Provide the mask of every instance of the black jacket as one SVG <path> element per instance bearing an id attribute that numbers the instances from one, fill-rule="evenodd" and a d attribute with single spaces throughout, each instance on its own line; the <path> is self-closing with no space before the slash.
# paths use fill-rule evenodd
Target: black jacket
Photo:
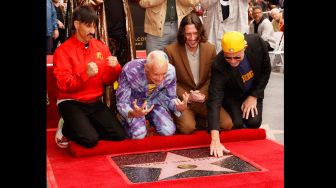
<path id="1" fill-rule="evenodd" d="M 208 110 L 208 126 L 209 130 L 219 130 L 219 112 L 224 100 L 244 100 L 243 95 L 243 83 L 239 72 L 238 67 L 234 68 L 224 59 L 223 51 L 221 51 L 216 57 L 212 65 L 211 70 L 211 78 L 209 87 Z M 246 34 L 245 39 L 247 42 L 248 46 L 245 50 L 245 55 L 247 58 L 254 73 L 254 80 L 253 85 L 249 92 L 247 96 L 254 96 L 260 99 L 264 99 L 264 90 L 268 82 L 270 75 L 271 71 L 271 67 L 270 60 L 267 47 L 264 41 L 259 35 L 255 34 Z"/>

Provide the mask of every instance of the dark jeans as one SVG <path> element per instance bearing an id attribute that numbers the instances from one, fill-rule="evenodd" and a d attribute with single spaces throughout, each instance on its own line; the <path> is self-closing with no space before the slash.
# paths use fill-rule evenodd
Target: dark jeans
<path id="1" fill-rule="evenodd" d="M 46 39 L 46 53 L 47 55 L 51 55 L 52 53 L 53 41 L 52 36 L 47 36 Z"/>
<path id="2" fill-rule="evenodd" d="M 117 57 L 118 61 L 121 66 L 123 66 L 128 62 L 131 60 L 131 54 L 129 44 L 126 35 L 118 35 L 114 36 L 110 36 L 109 39 L 109 48 L 112 55 Z M 106 88 L 110 90 L 105 94 L 110 96 L 103 96 L 105 97 L 104 100 L 106 103 L 110 103 L 108 105 L 113 112 L 116 113 L 117 113 L 116 100 L 115 92 L 112 85 L 112 87 Z M 109 98 L 109 101 L 106 101 L 106 98 Z"/>
<path id="3" fill-rule="evenodd" d="M 57 47 L 59 42 L 62 44 L 65 40 L 66 34 L 65 36 L 66 32 L 65 34 L 65 29 L 60 29 L 59 27 L 58 31 L 59 29 L 59 37 L 57 39 L 53 39 L 53 44 L 51 45 L 53 45 L 52 49 L 52 53 L 54 53 L 54 51 L 55 51 Z"/>
<path id="4" fill-rule="evenodd" d="M 250 112 L 249 117 L 248 119 L 243 118 L 243 114 L 241 108 L 241 106 L 245 98 L 241 100 L 234 99 L 230 98 L 225 101 L 223 106 L 224 108 L 229 114 L 232 120 L 233 124 L 232 130 L 233 129 L 248 128 L 257 128 L 261 127 L 262 119 L 263 99 L 258 99 L 257 101 L 257 105 L 258 115 L 253 114 L 255 115 L 254 116 L 253 118 Z"/>
<path id="5" fill-rule="evenodd" d="M 92 103 L 83 103 L 76 101 L 72 100 L 68 100 L 62 102 L 58 104 L 58 109 L 60 114 L 64 121 L 62 132 L 65 137 L 77 143 L 78 144 L 88 148 L 95 146 L 99 140 L 112 140 L 116 141 L 125 139 L 125 133 L 116 117 L 106 105 L 99 101 Z"/>

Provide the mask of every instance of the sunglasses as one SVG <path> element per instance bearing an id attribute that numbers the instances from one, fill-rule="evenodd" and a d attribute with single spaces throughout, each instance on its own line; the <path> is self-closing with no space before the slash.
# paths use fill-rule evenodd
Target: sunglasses
<path id="1" fill-rule="evenodd" d="M 228 60 L 231 59 L 232 60 L 233 59 L 237 60 L 241 59 L 241 56 L 230 57 L 224 56 L 224 58 Z"/>

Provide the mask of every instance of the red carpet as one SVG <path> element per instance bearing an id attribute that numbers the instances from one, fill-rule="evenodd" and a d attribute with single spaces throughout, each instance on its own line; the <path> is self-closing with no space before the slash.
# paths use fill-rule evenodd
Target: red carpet
<path id="1" fill-rule="evenodd" d="M 186 148 L 188 144 L 193 144 L 189 146 L 208 146 L 208 144 L 192 145 L 196 143 L 207 142 L 209 138 L 204 136 L 207 135 L 199 132 L 193 135 L 177 135 L 168 137 L 156 136 L 149 137 L 142 140 L 127 140 L 119 142 L 99 143 L 97 147 L 102 147 L 98 150 L 96 147 L 91 151 L 79 150 L 80 146 L 72 144 L 71 149 L 61 149 L 57 147 L 54 141 L 55 129 L 49 129 L 47 132 L 47 169 L 48 187 L 52 188 L 83 187 L 147 187 L 169 187 L 173 188 L 180 187 L 192 188 L 199 187 L 211 187 L 258 188 L 264 187 L 271 188 L 279 188 L 284 186 L 284 167 L 283 146 L 267 139 L 262 139 L 265 131 L 261 129 L 253 130 L 246 130 L 243 137 L 241 131 L 236 131 L 222 132 L 221 139 L 225 139 L 224 135 L 228 135 L 227 141 L 224 145 L 233 152 L 238 154 L 255 164 L 264 169 L 263 171 L 234 174 L 229 174 L 195 178 L 189 178 L 148 183 L 128 184 L 115 168 L 111 164 L 107 158 L 109 154 L 117 154 L 144 151 L 154 151 L 167 149 Z M 92 155 L 85 157 L 73 157 L 70 151 L 76 151 L 84 155 Z M 97 155 L 93 156 L 93 152 L 107 153 L 104 149 L 111 152 L 105 155 Z M 257 140 L 250 140 L 253 136 Z M 115 147 L 111 150 L 107 147 Z M 242 141 L 233 141 L 237 139 Z"/>
<path id="2" fill-rule="evenodd" d="M 47 106 L 47 119 L 48 123 L 47 124 L 47 128 L 53 128 L 57 127 L 58 122 L 60 117 L 56 106 L 56 91 L 57 93 L 56 81 L 53 72 L 52 60 L 53 56 L 51 55 L 47 55 L 47 74 L 46 72 L 47 90 L 50 104 Z"/>
<path id="3" fill-rule="evenodd" d="M 89 149 L 81 146 L 73 142 L 70 142 L 70 153 L 74 156 L 79 157 L 95 155 L 112 154 L 124 153 L 163 149 L 181 148 L 190 146 L 210 144 L 210 136 L 207 132 L 203 131 L 198 131 L 193 134 L 189 135 L 159 136 L 158 135 L 147 137 L 146 139 L 136 140 L 127 140 L 116 142 L 106 141 L 102 140 L 94 147 Z M 222 132 L 220 136 L 222 142 L 242 141 L 251 140 L 266 139 L 266 134 L 264 129 L 241 129 L 239 130 L 234 130 L 230 131 Z"/>
<path id="4" fill-rule="evenodd" d="M 146 57 L 146 50 L 137 50 L 136 53 L 136 58 L 139 59 L 140 58 L 145 59 Z"/>
<path id="5" fill-rule="evenodd" d="M 208 147 L 210 143 L 210 136 L 204 131 L 197 132 L 191 135 L 157 136 L 153 136 L 140 140 L 126 140 L 118 142 L 105 141 L 101 141 L 93 148 L 87 149 L 71 142 L 69 149 L 61 149 L 56 146 L 54 139 L 56 129 L 59 118 L 58 112 L 56 106 L 56 90 L 55 79 L 53 75 L 52 56 L 47 56 L 47 68 L 47 88 L 50 104 L 47 108 L 47 170 L 48 188 L 78 188 L 76 187 L 103 188 L 143 187 L 150 188 L 159 187 L 180 188 L 178 187 L 189 188 L 225 187 L 234 188 L 280 188 L 284 187 L 284 146 L 267 139 L 266 140 L 265 130 L 261 129 L 247 129 L 235 130 L 221 133 L 221 141 L 226 143 L 224 145 L 234 153 L 238 154 L 250 162 L 262 168 L 263 171 L 220 175 L 194 178 L 188 178 L 172 180 L 166 180 L 158 182 L 131 184 L 126 182 L 124 178 L 120 175 L 118 170 L 113 167 L 107 157 L 112 154 L 121 154 L 137 152 L 146 152 L 188 148 L 189 147 Z M 145 58 L 145 51 L 137 53 L 137 57 Z"/>

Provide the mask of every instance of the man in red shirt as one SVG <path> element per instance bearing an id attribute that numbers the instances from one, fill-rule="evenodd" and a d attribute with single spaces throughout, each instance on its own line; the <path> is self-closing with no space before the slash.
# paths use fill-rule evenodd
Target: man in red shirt
<path id="1" fill-rule="evenodd" d="M 109 140 L 121 140 L 125 138 L 125 134 L 119 122 L 116 117 L 107 106 L 103 103 L 101 99 L 106 85 L 111 85 L 118 77 L 121 71 L 121 66 L 115 56 L 111 56 L 109 48 L 100 41 L 94 38 L 98 17 L 93 9 L 88 6 L 79 6 L 73 13 L 73 21 L 72 25 L 75 29 L 75 33 L 70 38 L 57 48 L 54 54 L 54 73 L 56 78 L 58 90 L 57 102 L 58 110 L 64 121 L 63 128 L 59 126 L 59 129 L 66 138 L 88 148 L 95 146 L 100 139 Z M 67 147 L 67 144 L 61 143 L 67 140 L 55 139 L 60 147 Z"/>

